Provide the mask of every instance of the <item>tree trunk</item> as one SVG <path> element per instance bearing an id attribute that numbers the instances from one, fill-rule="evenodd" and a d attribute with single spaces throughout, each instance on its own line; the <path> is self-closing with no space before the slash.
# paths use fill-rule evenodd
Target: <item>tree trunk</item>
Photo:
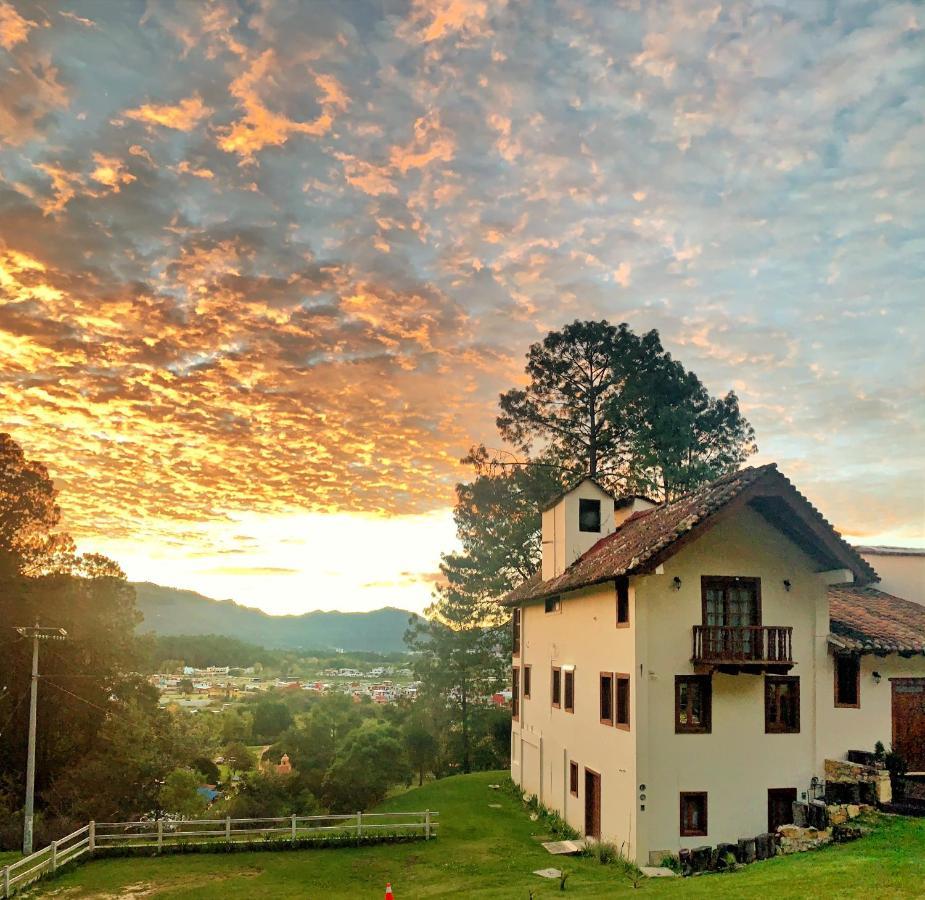
<path id="1" fill-rule="evenodd" d="M 466 775 L 471 772 L 470 752 L 469 741 L 468 704 L 466 685 L 463 685 L 461 691 L 461 718 L 463 742 L 463 771 Z"/>
<path id="2" fill-rule="evenodd" d="M 423 766 L 419 771 L 419 786 L 423 786 L 424 771 Z"/>

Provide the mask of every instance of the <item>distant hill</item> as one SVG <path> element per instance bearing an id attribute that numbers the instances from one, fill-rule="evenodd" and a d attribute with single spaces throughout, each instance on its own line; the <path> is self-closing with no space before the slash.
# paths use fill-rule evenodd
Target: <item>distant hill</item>
<path id="1" fill-rule="evenodd" d="M 193 591 L 166 587 L 147 582 L 134 582 L 138 608 L 145 618 L 136 630 L 164 635 L 223 635 L 274 649 L 313 649 L 338 648 L 388 653 L 407 650 L 403 638 L 411 612 L 390 607 L 368 612 L 355 613 L 315 611 L 299 615 L 277 616 L 227 600 L 215 600 Z"/>

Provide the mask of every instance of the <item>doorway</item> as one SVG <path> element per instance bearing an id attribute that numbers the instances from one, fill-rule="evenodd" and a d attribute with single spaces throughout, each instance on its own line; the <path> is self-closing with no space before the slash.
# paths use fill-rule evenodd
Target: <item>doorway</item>
<path id="1" fill-rule="evenodd" d="M 925 772 L 925 678 L 892 678 L 891 682 L 892 688 L 892 740 L 894 750 L 906 760 L 909 772 Z"/>
<path id="2" fill-rule="evenodd" d="M 793 824 L 793 804 L 797 799 L 797 788 L 768 789 L 768 832 L 774 834 L 778 826 L 782 825 Z"/>
<path id="3" fill-rule="evenodd" d="M 599 841 L 601 837 L 601 778 L 599 774 L 586 768 L 585 773 L 585 835 Z"/>

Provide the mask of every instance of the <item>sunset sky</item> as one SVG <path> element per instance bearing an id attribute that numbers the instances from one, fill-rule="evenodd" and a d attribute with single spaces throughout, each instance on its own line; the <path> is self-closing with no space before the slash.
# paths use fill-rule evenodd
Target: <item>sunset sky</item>
<path id="1" fill-rule="evenodd" d="M 427 605 L 441 551 L 453 548 L 452 485 L 468 474 L 457 461 L 474 441 L 500 446 L 494 424 L 498 392 L 521 382 L 528 344 L 575 317 L 626 321 L 637 331 L 658 327 L 666 347 L 720 394 L 734 387 L 758 437 L 757 463 L 774 461 L 848 538 L 868 543 L 925 544 L 925 351 L 925 8 L 903 2 L 518 2 L 498 0 L 341 0 L 337 2 L 16 2 L 0 7 L 0 427 L 51 469 L 78 545 L 116 557 L 132 578 L 191 588 L 279 612 Z"/>

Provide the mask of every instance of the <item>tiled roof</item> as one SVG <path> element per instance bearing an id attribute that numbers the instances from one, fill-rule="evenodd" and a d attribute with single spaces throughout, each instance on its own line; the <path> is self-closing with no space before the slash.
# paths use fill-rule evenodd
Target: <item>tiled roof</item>
<path id="1" fill-rule="evenodd" d="M 859 652 L 882 652 L 925 653 L 925 606 L 885 593 L 874 588 L 851 585 L 836 585 L 829 588 L 830 631 L 829 643 L 839 648 Z"/>
<path id="2" fill-rule="evenodd" d="M 817 530 L 827 532 L 830 541 L 857 579 L 864 582 L 877 579 L 876 572 L 845 542 L 815 508 L 778 472 L 775 463 L 759 467 L 749 467 L 724 476 L 672 503 L 641 511 L 629 517 L 616 531 L 600 540 L 560 575 L 543 583 L 539 571 L 508 594 L 503 601 L 506 605 L 515 605 L 603 582 L 644 570 L 670 555 L 687 535 L 732 501 L 760 482 L 769 484 L 794 496 L 805 517 Z"/>

